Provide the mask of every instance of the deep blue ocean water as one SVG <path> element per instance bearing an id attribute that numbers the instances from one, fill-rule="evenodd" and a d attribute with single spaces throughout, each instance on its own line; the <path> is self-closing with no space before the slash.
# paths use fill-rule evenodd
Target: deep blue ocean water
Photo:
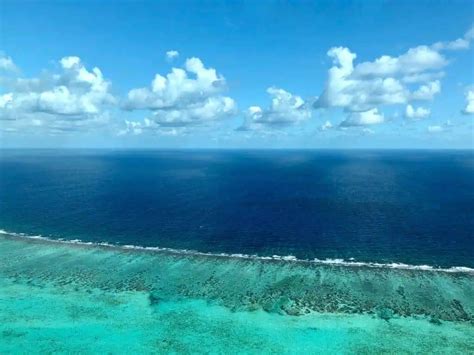
<path id="1" fill-rule="evenodd" d="M 1 150 L 0 155 L 0 229 L 33 235 L 89 241 L 189 249 L 201 251 L 266 255 L 293 255 L 299 258 L 339 258 L 381 262 L 398 262 L 439 266 L 474 266 L 474 155 L 471 151 L 193 151 L 31 150 Z"/>

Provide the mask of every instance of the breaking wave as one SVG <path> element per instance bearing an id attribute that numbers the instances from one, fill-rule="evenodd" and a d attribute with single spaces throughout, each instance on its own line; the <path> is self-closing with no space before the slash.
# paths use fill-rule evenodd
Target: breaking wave
<path id="1" fill-rule="evenodd" d="M 161 252 L 180 255 L 201 256 L 258 260 L 269 260 L 289 262 L 305 263 L 353 267 L 362 267 L 391 269 L 414 270 L 453 273 L 465 273 L 474 274 L 474 268 L 462 266 L 457 266 L 445 268 L 427 265 L 413 265 L 395 262 L 391 263 L 367 262 L 352 260 L 325 258 L 327 259 L 300 259 L 290 255 L 283 256 L 279 255 L 263 256 L 235 253 L 215 253 L 203 252 L 192 250 L 161 247 L 149 247 L 132 245 L 114 244 L 106 242 L 90 242 L 77 239 L 50 238 L 39 235 L 30 235 L 23 233 L 18 233 L 7 231 L 0 229 L 0 235 L 5 235 L 13 237 L 34 240 L 39 240 L 54 243 L 105 247 L 126 250 L 148 251 Z"/>

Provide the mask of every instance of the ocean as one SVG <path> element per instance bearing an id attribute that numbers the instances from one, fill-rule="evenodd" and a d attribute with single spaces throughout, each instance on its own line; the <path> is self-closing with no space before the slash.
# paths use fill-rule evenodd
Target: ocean
<path id="1" fill-rule="evenodd" d="M 107 150 L 25 151 L 5 150 L 0 153 L 0 229 L 30 235 L 116 244 L 192 250 L 203 252 L 273 256 L 293 256 L 299 259 L 343 259 L 347 261 L 425 265 L 439 267 L 474 266 L 474 154 L 470 151 L 164 151 L 117 151 Z"/>
<path id="2" fill-rule="evenodd" d="M 384 353 L 474 353 L 474 154 L 470 151 L 353 151 L 69 150 L 1 150 L 0 155 L 0 353 L 211 353 L 215 354 Z"/>

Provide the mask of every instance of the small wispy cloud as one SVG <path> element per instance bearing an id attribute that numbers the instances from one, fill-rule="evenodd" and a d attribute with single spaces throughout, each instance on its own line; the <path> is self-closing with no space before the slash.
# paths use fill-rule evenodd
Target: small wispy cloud
<path id="1" fill-rule="evenodd" d="M 168 61 L 172 61 L 177 58 L 179 57 L 179 52 L 175 50 L 170 50 L 166 52 L 166 58 Z"/>

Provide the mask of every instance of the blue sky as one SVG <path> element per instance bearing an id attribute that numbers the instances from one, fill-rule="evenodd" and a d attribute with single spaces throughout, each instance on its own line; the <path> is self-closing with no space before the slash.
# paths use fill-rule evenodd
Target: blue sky
<path id="1" fill-rule="evenodd" d="M 0 144 L 5 147 L 83 147 L 350 148 L 473 148 L 474 90 L 474 3 L 470 1 L 376 1 L 286 2 L 280 1 L 224 2 L 208 1 L 92 2 L 88 1 L 34 2 L 3 1 L 0 6 Z"/>

